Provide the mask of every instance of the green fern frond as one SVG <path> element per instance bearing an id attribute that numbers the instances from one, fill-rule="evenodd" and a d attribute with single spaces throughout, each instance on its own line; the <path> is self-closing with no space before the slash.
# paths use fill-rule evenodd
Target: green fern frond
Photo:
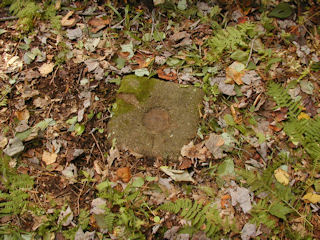
<path id="1" fill-rule="evenodd" d="M 314 163 L 317 164 L 320 159 L 320 117 L 313 119 L 292 120 L 284 124 L 284 131 L 285 131 L 287 135 L 291 137 L 292 141 L 297 142 L 299 142 L 304 148 L 307 153 L 314 159 Z"/>
<path id="2" fill-rule="evenodd" d="M 275 101 L 279 107 L 288 107 L 288 112 L 289 120 L 284 123 L 284 130 L 286 134 L 290 137 L 293 142 L 297 142 L 301 144 L 306 152 L 309 154 L 314 161 L 314 169 L 320 169 L 320 117 L 312 119 L 299 119 L 298 117 L 302 111 L 302 106 L 300 101 L 294 101 L 288 93 L 281 85 L 270 81 L 268 88 L 268 93 Z"/>
<path id="3" fill-rule="evenodd" d="M 106 225 L 108 230 L 111 231 L 112 231 L 113 227 L 114 227 L 114 223 L 116 218 L 116 215 L 109 210 L 111 209 L 107 209 L 105 213 L 104 220 L 104 221 Z"/>
<path id="4" fill-rule="evenodd" d="M 29 195 L 26 191 L 27 189 L 31 189 L 34 183 L 32 178 L 25 174 L 19 174 L 13 169 L 8 166 L 9 158 L 5 156 L 4 157 L 0 151 L 0 171 L 1 173 L 0 178 L 3 185 L 5 191 L 0 191 L 0 217 L 3 216 L 16 214 L 20 214 L 23 209 L 28 205 L 28 201 Z"/>
<path id="5" fill-rule="evenodd" d="M 297 118 L 302 111 L 302 106 L 300 101 L 294 101 L 288 93 L 285 88 L 284 89 L 281 85 L 274 82 L 270 82 L 268 86 L 268 90 L 267 92 L 269 96 L 273 97 L 274 101 L 277 103 L 278 107 L 284 107 L 288 108 L 288 117 L 291 119 L 297 119 Z"/>
<path id="6" fill-rule="evenodd" d="M 210 48 L 210 50 L 207 56 L 208 60 L 218 60 L 221 55 L 226 51 L 234 51 L 239 48 L 248 48 L 248 43 L 249 35 L 254 32 L 255 25 L 252 23 L 247 22 L 247 23 L 242 24 L 232 27 L 228 27 L 225 29 L 218 30 L 216 34 L 208 40 L 208 44 Z"/>
<path id="7" fill-rule="evenodd" d="M 250 212 L 250 214 L 252 217 L 253 218 L 249 221 L 252 223 L 254 223 L 257 225 L 263 224 L 269 228 L 269 229 L 273 229 L 276 227 L 276 223 L 275 221 L 270 215 L 268 211 L 269 207 L 269 205 L 266 200 L 260 200 L 255 204 Z"/>
<path id="8" fill-rule="evenodd" d="M 18 17 L 18 23 L 22 30 L 26 31 L 30 31 L 33 27 L 37 19 L 41 19 L 50 20 L 52 28 L 59 29 L 61 28 L 60 21 L 61 17 L 57 16 L 55 6 L 55 1 L 43 1 L 43 3 L 39 3 L 39 1 L 31 0 L 15 0 L 13 1 L 8 1 L 5 5 L 10 4 L 9 11 L 14 15 Z"/>
<path id="9" fill-rule="evenodd" d="M 8 95 L 11 91 L 11 87 L 8 85 L 6 85 L 2 87 L 0 94 L 0 107 L 4 107 L 8 105 L 7 104 Z"/>
<path id="10" fill-rule="evenodd" d="M 162 204 L 158 209 L 176 214 L 180 213 L 179 215 L 183 218 L 187 220 L 191 221 L 192 227 L 193 227 L 199 230 L 203 230 L 209 238 L 217 237 L 216 236 L 217 233 L 224 229 L 223 222 L 219 214 L 219 211 L 213 206 L 209 204 L 204 206 L 201 203 L 193 202 L 189 199 L 179 199 L 174 202 L 170 202 Z"/>

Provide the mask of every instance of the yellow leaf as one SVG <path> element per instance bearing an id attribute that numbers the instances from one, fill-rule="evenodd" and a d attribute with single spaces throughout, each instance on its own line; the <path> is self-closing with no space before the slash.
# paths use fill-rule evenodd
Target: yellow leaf
<path id="1" fill-rule="evenodd" d="M 47 164 L 45 165 L 49 165 L 55 162 L 57 158 L 57 154 L 56 153 L 52 153 L 45 151 L 44 151 L 42 156 L 42 160 Z"/>
<path id="2" fill-rule="evenodd" d="M 305 119 L 310 119 L 310 116 L 304 112 L 301 112 L 298 117 L 298 120 Z"/>
<path id="3" fill-rule="evenodd" d="M 282 184 L 284 185 L 288 185 L 289 183 L 289 174 L 287 172 L 280 168 L 279 168 L 274 171 L 274 175 L 277 181 Z"/>
<path id="4" fill-rule="evenodd" d="M 246 70 L 245 69 L 245 65 L 239 62 L 235 62 L 230 65 L 230 66 L 226 68 L 226 79 L 225 83 L 230 83 L 235 82 L 239 85 L 243 84 L 242 78 L 245 74 Z"/>
<path id="5" fill-rule="evenodd" d="M 73 26 L 76 23 L 76 19 L 75 18 L 71 18 L 71 19 L 69 18 L 73 15 L 74 11 L 69 11 L 61 20 L 61 25 L 67 27 Z"/>
<path id="6" fill-rule="evenodd" d="M 308 193 L 305 195 L 304 195 L 302 199 L 305 200 L 306 200 L 314 204 L 320 202 L 320 195 L 310 192 Z"/>
<path id="7" fill-rule="evenodd" d="M 44 63 L 40 68 L 39 66 L 39 71 L 41 75 L 41 76 L 45 77 L 46 76 L 53 71 L 54 65 L 53 63 Z"/>

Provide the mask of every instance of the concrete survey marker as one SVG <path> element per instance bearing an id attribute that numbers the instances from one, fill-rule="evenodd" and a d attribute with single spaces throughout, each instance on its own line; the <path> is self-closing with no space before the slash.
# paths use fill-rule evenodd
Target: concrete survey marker
<path id="1" fill-rule="evenodd" d="M 153 78 L 149 79 L 146 77 L 138 77 L 134 75 L 129 75 L 122 79 L 113 110 L 114 114 L 108 124 L 108 131 L 111 141 L 116 141 L 116 146 L 122 149 L 127 149 L 149 157 L 162 157 L 168 159 L 174 160 L 178 158 L 182 146 L 188 143 L 196 135 L 199 118 L 199 105 L 201 104 L 203 96 L 203 91 L 195 87 L 166 82 Z"/>

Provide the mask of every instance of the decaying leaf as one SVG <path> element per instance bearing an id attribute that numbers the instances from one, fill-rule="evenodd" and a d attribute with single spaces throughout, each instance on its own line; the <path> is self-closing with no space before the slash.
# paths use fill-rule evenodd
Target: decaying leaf
<path id="1" fill-rule="evenodd" d="M 8 144 L 6 148 L 4 149 L 4 153 L 11 157 L 22 152 L 24 150 L 24 146 L 22 142 L 19 138 L 15 137 L 17 138 L 10 139 Z"/>
<path id="2" fill-rule="evenodd" d="M 232 205 L 235 206 L 238 202 L 240 206 L 244 213 L 249 213 L 252 208 L 250 197 L 250 191 L 247 189 L 243 187 L 236 186 L 236 189 L 230 189 L 229 192 L 231 196 L 232 200 Z"/>
<path id="3" fill-rule="evenodd" d="M 43 161 L 47 164 L 45 165 L 49 165 L 55 162 L 56 162 L 57 156 L 57 154 L 55 153 L 51 153 L 47 151 L 43 151 L 42 157 L 42 161 Z"/>
<path id="4" fill-rule="evenodd" d="M 129 167 L 122 167 L 124 168 L 119 168 L 116 172 L 117 177 L 123 181 L 124 183 L 128 183 L 130 181 L 131 177 L 131 175 Z"/>
<path id="5" fill-rule="evenodd" d="M 30 115 L 29 111 L 27 110 L 29 109 L 25 109 L 21 111 L 16 111 L 15 114 L 17 117 L 19 121 L 25 120 L 27 121 L 29 119 Z"/>
<path id="6" fill-rule="evenodd" d="M 109 152 L 109 154 L 107 158 L 107 160 L 109 168 L 111 167 L 114 161 L 115 160 L 120 158 L 120 154 L 118 149 L 116 146 L 115 148 L 111 148 Z"/>
<path id="7" fill-rule="evenodd" d="M 93 199 L 91 203 L 91 208 L 90 213 L 97 214 L 104 214 L 105 212 L 106 200 L 101 198 L 95 198 L 97 199 Z"/>
<path id="8" fill-rule="evenodd" d="M 246 223 L 243 228 L 241 232 L 241 239 L 244 240 L 249 240 L 256 237 L 257 235 L 256 225 L 255 224 L 247 223 Z"/>
<path id="9" fill-rule="evenodd" d="M 162 68 L 161 68 L 157 70 L 158 77 L 162 79 L 172 81 L 177 79 L 177 74 L 174 72 L 170 70 L 171 71 L 166 71 L 166 69 Z"/>
<path id="10" fill-rule="evenodd" d="M 205 140 L 205 145 L 209 150 L 212 154 L 215 159 L 219 159 L 224 157 L 225 155 L 223 152 L 222 146 L 225 144 L 224 140 L 221 135 L 218 135 L 214 133 L 211 133 L 208 140 L 206 142 Z"/>
<path id="11" fill-rule="evenodd" d="M 0 136 L 0 149 L 3 149 L 8 143 L 8 139 L 5 137 L 1 135 Z"/>
<path id="12" fill-rule="evenodd" d="M 172 169 L 167 166 L 161 166 L 160 169 L 165 173 L 171 177 L 174 181 L 182 181 L 191 182 L 195 183 L 194 179 L 192 177 L 187 171 L 181 170 L 176 170 Z"/>
<path id="13" fill-rule="evenodd" d="M 88 24 L 92 26 L 93 28 L 90 30 L 94 33 L 96 33 L 107 26 L 110 22 L 110 20 L 108 19 L 103 18 L 99 17 L 100 18 L 96 17 L 91 19 L 88 21 Z"/>
<path id="14" fill-rule="evenodd" d="M 320 202 L 320 195 L 312 192 L 308 192 L 310 193 L 305 194 L 302 199 L 305 200 L 306 200 L 314 204 L 315 204 Z"/>
<path id="15" fill-rule="evenodd" d="M 188 158 L 193 159 L 205 160 L 208 156 L 209 158 L 208 149 L 204 146 L 204 142 L 194 145 L 193 141 L 191 141 L 188 145 L 184 145 L 181 150 L 181 155 Z"/>
<path id="16" fill-rule="evenodd" d="M 284 185 L 288 185 L 289 183 L 290 176 L 289 176 L 288 172 L 282 169 L 283 168 L 279 168 L 274 171 L 274 175 L 275 177 L 278 182 Z"/>
<path id="17" fill-rule="evenodd" d="M 82 31 L 80 27 L 73 29 L 68 29 L 67 32 L 67 36 L 70 40 L 74 40 L 82 37 Z"/>
<path id="18" fill-rule="evenodd" d="M 75 235 L 74 240 L 94 240 L 95 238 L 95 231 L 91 232 L 87 231 L 84 233 L 81 227 L 82 226 L 80 226 L 77 231 Z"/>
<path id="19" fill-rule="evenodd" d="M 78 175 L 77 172 L 77 167 L 72 163 L 62 171 L 62 174 L 72 182 L 76 182 L 76 179 Z"/>
<path id="20" fill-rule="evenodd" d="M 68 206 L 69 207 L 65 210 L 60 212 L 59 219 L 58 218 L 58 223 L 60 223 L 64 226 L 66 226 L 70 225 L 73 219 L 73 213 L 70 207 Z"/>
<path id="21" fill-rule="evenodd" d="M 53 71 L 54 65 L 54 63 L 44 63 L 40 68 L 39 66 L 39 71 L 42 77 L 45 77 L 46 76 Z"/>
<path id="22" fill-rule="evenodd" d="M 74 11 L 69 11 L 61 20 L 61 25 L 66 27 L 70 27 L 74 25 L 75 25 L 76 21 L 76 19 L 74 18 L 69 18 L 73 15 Z"/>
<path id="23" fill-rule="evenodd" d="M 245 65 L 239 62 L 235 62 L 230 65 L 230 66 L 226 68 L 226 83 L 230 83 L 235 82 L 239 85 L 243 84 L 243 82 L 242 77 L 246 74 Z"/>

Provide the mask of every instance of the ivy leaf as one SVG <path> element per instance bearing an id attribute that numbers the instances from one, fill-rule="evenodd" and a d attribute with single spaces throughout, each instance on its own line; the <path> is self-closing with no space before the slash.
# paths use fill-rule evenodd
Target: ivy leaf
<path id="1" fill-rule="evenodd" d="M 153 35 L 153 39 L 157 42 L 161 41 L 165 39 L 166 35 L 164 32 L 161 32 L 155 31 Z"/>
<path id="2" fill-rule="evenodd" d="M 275 216 L 284 220 L 286 220 L 286 215 L 294 211 L 290 208 L 286 207 L 283 203 L 279 202 L 276 202 L 271 205 L 269 210 L 270 214 L 274 215 Z"/>
<path id="3" fill-rule="evenodd" d="M 136 177 L 133 179 L 132 186 L 135 187 L 139 188 L 142 187 L 144 184 L 144 179 L 141 177 Z"/>
<path id="4" fill-rule="evenodd" d="M 0 29 L 0 35 L 6 32 L 8 31 L 4 29 Z"/>
<path id="5" fill-rule="evenodd" d="M 291 8 L 290 4 L 286 3 L 280 3 L 270 12 L 269 17 L 271 17 L 283 19 L 290 17 L 293 12 L 292 8 Z"/>
<path id="6" fill-rule="evenodd" d="M 139 68 L 141 69 L 136 69 L 134 72 L 136 76 L 140 77 L 145 76 L 143 75 L 149 76 L 150 74 L 149 70 L 146 68 Z"/>
<path id="7" fill-rule="evenodd" d="M 235 126 L 236 124 L 232 116 L 233 115 L 227 114 L 225 116 L 224 114 L 224 119 L 227 125 L 231 126 Z"/>
<path id="8" fill-rule="evenodd" d="M 229 175 L 231 176 L 235 176 L 234 165 L 234 163 L 232 159 L 230 158 L 225 160 L 224 161 L 222 164 L 221 163 L 217 169 L 217 175 L 221 177 Z"/>
<path id="9" fill-rule="evenodd" d="M 179 0 L 178 5 L 178 9 L 181 10 L 182 10 L 182 11 L 187 9 L 187 1 L 185 0 Z"/>
<path id="10" fill-rule="evenodd" d="M 84 131 L 85 130 L 85 126 L 81 124 L 78 124 L 78 122 L 75 126 L 74 130 L 76 134 L 76 135 L 80 136 Z"/>

